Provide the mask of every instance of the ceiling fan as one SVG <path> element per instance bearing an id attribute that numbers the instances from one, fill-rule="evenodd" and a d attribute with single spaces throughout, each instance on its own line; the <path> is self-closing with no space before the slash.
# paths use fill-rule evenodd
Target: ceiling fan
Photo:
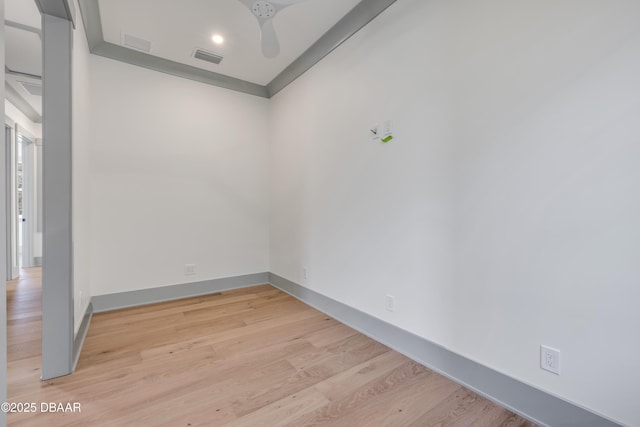
<path id="1" fill-rule="evenodd" d="M 263 55 L 268 58 L 275 58 L 280 52 L 280 45 L 273 24 L 273 17 L 283 9 L 293 4 L 298 3 L 305 0 L 238 0 L 250 10 L 257 19 L 261 29 L 261 46 Z"/>

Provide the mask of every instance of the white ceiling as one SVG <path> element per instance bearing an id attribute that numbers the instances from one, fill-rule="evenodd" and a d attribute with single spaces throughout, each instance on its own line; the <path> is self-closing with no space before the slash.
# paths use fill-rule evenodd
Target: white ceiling
<path id="1" fill-rule="evenodd" d="M 30 84 L 42 87 L 40 80 L 17 75 L 6 74 L 5 78 L 6 84 L 15 90 L 23 99 L 27 103 L 28 103 L 38 116 L 42 116 L 42 96 L 33 95 L 25 89 L 24 84 Z M 30 117 L 31 115 L 24 111 L 23 112 L 35 122 L 39 122 L 40 119 L 36 117 Z M 22 110 L 20 104 L 15 106 Z"/>
<path id="2" fill-rule="evenodd" d="M 276 15 L 273 21 L 281 46 L 281 53 L 274 59 L 265 58 L 261 53 L 259 24 L 252 12 L 238 0 L 100 0 L 99 5 L 104 41 L 122 46 L 122 34 L 126 33 L 151 42 L 153 55 L 265 86 L 316 41 L 357 4 L 360 0 L 305 0 L 285 8 Z M 191 57 L 195 48 L 201 48 L 219 54 L 225 58 L 218 66 Z M 216 32 L 226 39 L 222 46 L 215 45 L 210 38 Z"/>
<path id="3" fill-rule="evenodd" d="M 35 75 L 41 75 L 42 69 L 41 46 L 41 40 L 38 34 L 20 29 L 11 27 L 5 27 L 5 36 L 7 41 L 5 51 L 6 66 L 12 70 Z"/>
<path id="4" fill-rule="evenodd" d="M 40 36 L 34 32 L 10 26 L 12 22 L 37 29 L 41 28 L 41 16 L 34 0 L 5 0 L 5 19 L 8 24 L 5 28 L 5 57 L 6 67 L 17 74 L 6 72 L 6 84 L 15 91 L 38 117 L 42 114 L 42 97 L 33 95 L 24 88 L 23 83 L 35 85 L 41 85 L 41 79 L 29 76 L 42 76 L 42 46 Z M 26 114 L 34 119 L 33 114 Z M 15 106 L 22 109 L 20 104 Z"/>
<path id="5" fill-rule="evenodd" d="M 34 0 L 5 0 L 5 20 L 17 22 L 33 27 L 40 28 L 41 24 L 41 17 Z"/>
<path id="6" fill-rule="evenodd" d="M 300 0 L 279 11 L 272 21 L 280 43 L 280 54 L 274 58 L 265 58 L 261 50 L 259 22 L 250 10 L 239 0 L 93 0 L 98 4 L 104 42 L 122 46 L 122 38 L 125 33 L 151 42 L 151 55 L 262 86 L 271 82 L 360 2 L 360 0 Z M 13 98 L 16 94 L 21 97 L 20 102 L 12 101 L 30 117 L 41 115 L 42 98 L 26 91 L 21 82 L 40 84 L 42 80 L 27 75 L 42 76 L 42 56 L 41 39 L 37 32 L 41 26 L 41 16 L 34 0 L 5 0 L 6 38 L 6 66 L 17 74 L 7 73 L 6 84 L 13 89 Z M 193 52 L 197 47 L 223 56 L 222 62 L 216 65 L 193 58 Z M 221 34 L 226 40 L 220 47 L 211 41 L 212 34 Z M 19 104 L 29 104 L 31 114 L 27 114 L 28 107 L 22 108 Z M 294 0 L 272 0 L 285 3 Z"/>

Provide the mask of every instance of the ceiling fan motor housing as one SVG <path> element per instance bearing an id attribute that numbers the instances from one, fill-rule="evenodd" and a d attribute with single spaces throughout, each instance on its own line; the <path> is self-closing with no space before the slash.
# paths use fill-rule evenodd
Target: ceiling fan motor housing
<path id="1" fill-rule="evenodd" d="M 259 18 L 265 19 L 270 18 L 274 16 L 276 12 L 275 6 L 271 3 L 267 1 L 260 0 L 253 3 L 252 9 L 253 13 Z"/>

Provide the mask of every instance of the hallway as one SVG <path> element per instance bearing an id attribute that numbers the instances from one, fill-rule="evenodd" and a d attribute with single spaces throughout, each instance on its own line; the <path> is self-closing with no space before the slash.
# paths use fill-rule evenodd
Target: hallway
<path id="1" fill-rule="evenodd" d="M 26 370 L 33 374 L 36 370 L 39 376 L 41 361 L 41 317 L 42 311 L 40 293 L 41 295 L 42 267 L 36 267 L 27 269 L 21 269 L 20 278 L 7 282 L 7 351 L 8 369 L 11 373 L 9 380 L 9 395 L 11 395 L 11 381 L 16 371 Z"/>

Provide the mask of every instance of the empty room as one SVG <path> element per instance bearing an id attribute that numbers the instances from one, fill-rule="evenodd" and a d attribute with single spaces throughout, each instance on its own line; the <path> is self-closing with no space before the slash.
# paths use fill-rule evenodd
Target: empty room
<path id="1" fill-rule="evenodd" d="M 0 156 L 0 275 L 4 276 L 0 336 L 0 425 L 19 426 L 521 426 L 640 427 L 640 58 L 640 1 L 631 0 L 0 0 L 5 131 Z"/>

